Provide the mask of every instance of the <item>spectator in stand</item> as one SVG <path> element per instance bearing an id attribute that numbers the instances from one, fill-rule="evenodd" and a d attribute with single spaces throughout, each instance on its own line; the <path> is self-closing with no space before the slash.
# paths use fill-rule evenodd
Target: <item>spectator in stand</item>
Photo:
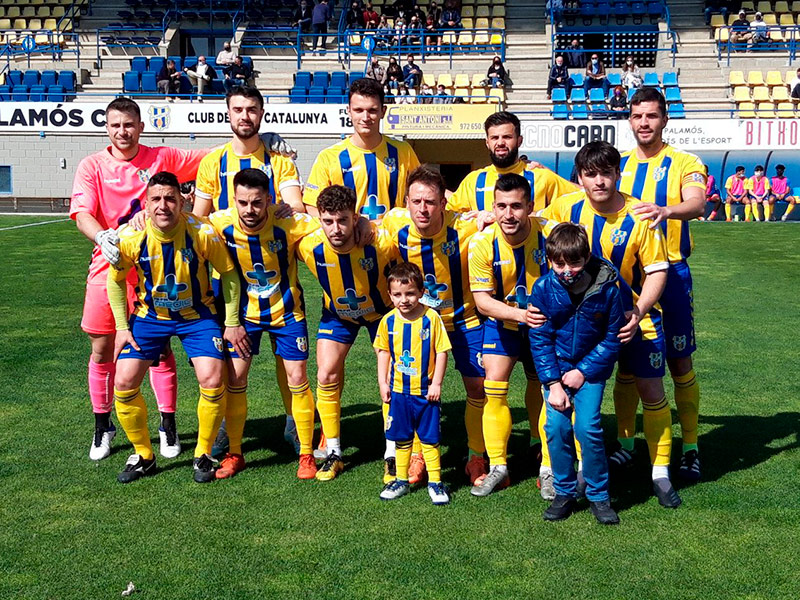
<path id="1" fill-rule="evenodd" d="M 725 22 L 727 23 L 729 11 L 728 0 L 705 0 L 704 4 L 705 24 L 708 26 L 711 22 L 711 18 L 712 14 L 721 14 Z"/>
<path id="2" fill-rule="evenodd" d="M 309 33 L 311 29 L 313 10 L 309 5 L 307 0 L 301 0 L 299 7 L 295 11 L 293 18 L 293 25 L 299 29 L 301 33 Z"/>
<path id="3" fill-rule="evenodd" d="M 420 92 L 417 97 L 418 103 L 423 104 L 431 104 L 433 101 L 434 91 L 427 84 L 423 83 L 421 87 Z"/>
<path id="4" fill-rule="evenodd" d="M 627 118 L 628 107 L 627 104 L 627 98 L 622 86 L 615 86 L 613 95 L 609 101 L 609 107 L 612 112 L 613 118 L 618 119 L 623 119 Z"/>
<path id="5" fill-rule="evenodd" d="M 487 80 L 489 85 L 494 88 L 504 87 L 507 75 L 505 69 L 499 56 L 494 56 L 492 63 L 487 72 Z"/>
<path id="6" fill-rule="evenodd" d="M 426 19 L 425 30 L 425 43 L 429 48 L 438 50 L 441 43 L 441 37 L 438 32 L 437 25 L 438 21 L 434 18 L 432 14 L 429 14 Z"/>
<path id="7" fill-rule="evenodd" d="M 198 102 L 203 102 L 203 94 L 206 85 L 216 78 L 216 73 L 212 66 L 207 64 L 205 56 L 198 56 L 198 63 L 192 71 L 184 66 L 184 70 L 192 85 L 197 88 L 197 98 Z"/>
<path id="8" fill-rule="evenodd" d="M 386 76 L 386 72 L 384 68 L 380 65 L 378 57 L 373 55 L 370 64 L 367 68 L 365 75 L 368 78 L 373 79 L 377 81 L 382 84 L 386 83 L 385 82 Z"/>
<path id="9" fill-rule="evenodd" d="M 749 204 L 748 195 L 745 186 L 745 167 L 740 165 L 735 168 L 735 174 L 728 177 L 725 185 L 726 191 L 726 204 L 725 209 L 726 217 L 726 221 L 730 222 L 732 214 L 733 204 L 745 204 L 746 210 L 749 215 Z"/>
<path id="10" fill-rule="evenodd" d="M 327 27 L 329 22 L 333 19 L 334 13 L 333 9 L 329 4 L 328 0 L 322 0 L 313 8 L 312 17 L 312 30 L 314 34 L 312 46 L 312 54 L 316 54 L 318 46 L 321 53 L 325 53 Z"/>
<path id="11" fill-rule="evenodd" d="M 416 44 L 420 43 L 423 33 L 423 27 L 421 22 L 416 15 L 412 15 L 412 16 L 407 28 L 407 39 L 408 43 L 412 44 Z"/>
<path id="12" fill-rule="evenodd" d="M 774 206 L 775 201 L 784 201 L 789 203 L 781 219 L 781 221 L 786 221 L 791 212 L 795 209 L 796 199 L 792 192 L 792 188 L 789 180 L 784 175 L 785 167 L 783 164 L 779 164 L 775 167 L 776 171 L 776 176 L 771 178 L 771 183 L 772 193 L 770 197 L 770 204 Z"/>
<path id="13" fill-rule="evenodd" d="M 789 84 L 789 88 L 791 96 L 793 100 L 800 100 L 800 68 L 798 68 L 795 76 L 793 80 Z"/>
<path id="14" fill-rule="evenodd" d="M 170 103 L 175 100 L 169 95 L 177 96 L 180 90 L 180 77 L 181 73 L 177 70 L 174 60 L 168 60 L 161 69 L 157 77 L 157 86 L 160 92 L 164 93 Z"/>
<path id="15" fill-rule="evenodd" d="M 395 34 L 393 40 L 393 44 L 401 44 L 405 43 L 406 39 L 406 24 L 404 18 L 398 17 L 395 21 L 394 32 Z"/>
<path id="16" fill-rule="evenodd" d="M 233 64 L 238 53 L 232 50 L 230 42 L 225 42 L 222 50 L 218 54 L 215 62 L 218 67 L 225 67 L 229 66 Z"/>
<path id="17" fill-rule="evenodd" d="M 390 57 L 388 66 L 386 70 L 386 74 L 385 83 L 390 86 L 391 89 L 395 90 L 399 87 L 399 83 L 403 81 L 403 70 L 399 65 L 395 57 Z M 392 82 L 396 82 L 393 85 Z"/>
<path id="18" fill-rule="evenodd" d="M 632 55 L 627 56 L 622 69 L 622 85 L 627 89 L 639 89 L 642 85 L 642 78 L 638 67 Z"/>
<path id="19" fill-rule="evenodd" d="M 443 10 L 438 6 L 435 1 L 431 3 L 428 12 L 428 16 L 433 18 L 434 23 L 438 24 L 441 20 Z"/>
<path id="20" fill-rule="evenodd" d="M 709 174 L 708 173 L 708 168 L 706 165 L 705 169 L 707 178 L 706 195 L 706 199 L 707 203 L 714 203 L 712 210 L 708 217 L 707 221 L 713 221 L 716 217 L 722 202 L 720 193 L 714 176 Z M 706 220 L 701 216 L 698 220 Z"/>
<path id="21" fill-rule="evenodd" d="M 587 61 L 586 61 L 584 49 L 580 44 L 578 39 L 573 39 L 569 47 L 567 52 L 565 52 L 567 68 L 579 72 L 585 69 Z"/>
<path id="22" fill-rule="evenodd" d="M 404 83 L 401 83 L 399 87 L 397 99 L 397 104 L 411 104 L 415 103 L 415 97 L 410 94 L 409 89 Z"/>
<path id="23" fill-rule="evenodd" d="M 561 23 L 564 10 L 564 4 L 563 0 L 547 0 L 545 8 L 546 12 L 545 16 L 552 24 L 557 26 Z M 552 19 L 549 18 L 552 11 Z"/>
<path id="24" fill-rule="evenodd" d="M 608 96 L 610 85 L 606 76 L 604 65 L 597 54 L 593 53 L 590 60 L 586 65 L 585 72 L 584 88 L 588 96 L 589 89 L 602 87 L 604 91 L 604 95 Z"/>
<path id="25" fill-rule="evenodd" d="M 437 93 L 433 99 L 433 104 L 452 104 L 453 100 L 446 89 L 445 86 L 441 84 L 437 86 Z"/>
<path id="26" fill-rule="evenodd" d="M 410 10 L 409 17 L 417 16 L 420 23 L 424 23 L 426 18 L 426 13 L 422 9 L 417 2 L 415 2 L 412 9 Z"/>
<path id="27" fill-rule="evenodd" d="M 750 30 L 750 23 L 746 18 L 746 13 L 744 10 L 740 10 L 738 14 L 738 19 L 731 24 L 730 43 L 736 45 L 749 42 L 752 37 L 752 33 Z"/>
<path id="28" fill-rule="evenodd" d="M 366 29 L 370 29 L 372 30 L 377 29 L 380 21 L 380 18 L 378 14 L 373 8 L 372 4 L 368 2 L 365 6 L 363 11 L 363 15 L 364 25 Z"/>
<path id="29" fill-rule="evenodd" d="M 236 56 L 234 63 L 224 70 L 224 81 L 223 81 L 226 91 L 230 91 L 234 87 L 247 85 L 253 75 L 251 66 L 244 64 L 242 56 Z"/>
<path id="30" fill-rule="evenodd" d="M 412 0 L 397 0 L 390 6 L 386 6 L 386 11 L 390 16 L 406 18 L 407 14 L 411 11 L 412 5 Z"/>
<path id="31" fill-rule="evenodd" d="M 457 30 L 462 29 L 461 16 L 456 4 L 453 0 L 447 0 L 440 20 L 440 28 L 444 30 Z"/>
<path id="32" fill-rule="evenodd" d="M 758 206 L 764 204 L 764 220 L 767 221 L 771 220 L 771 206 L 769 202 L 770 190 L 770 184 L 768 178 L 766 178 L 764 168 L 761 164 L 755 167 L 753 176 L 745 181 L 745 189 L 748 191 L 753 220 L 757 222 L 761 220 Z M 745 208 L 745 221 L 750 221 L 749 211 L 747 205 Z"/>
<path id="33" fill-rule="evenodd" d="M 364 13 L 358 0 L 354 0 L 351 4 L 351 6 L 348 10 L 345 17 L 346 29 L 365 29 Z"/>
<path id="34" fill-rule="evenodd" d="M 387 47 L 393 36 L 393 29 L 389 24 L 386 15 L 381 15 L 376 34 L 376 45 L 380 47 Z"/>
<path id="35" fill-rule="evenodd" d="M 423 73 L 422 71 L 414 61 L 414 56 L 410 53 L 407 58 L 407 63 L 403 68 L 403 81 L 408 87 L 416 89 L 421 82 Z"/>
<path id="36" fill-rule="evenodd" d="M 760 44 L 768 44 L 769 42 L 768 26 L 764 20 L 761 12 L 756 12 L 754 20 L 750 24 L 750 29 L 752 33 L 751 42 L 751 47 L 757 46 Z"/>
<path id="37" fill-rule="evenodd" d="M 555 88 L 565 88 L 568 97 L 572 84 L 569 75 L 568 69 L 564 62 L 564 57 L 560 55 L 555 58 L 555 63 L 551 68 L 548 79 L 547 90 L 547 98 L 551 100 L 552 90 Z"/>

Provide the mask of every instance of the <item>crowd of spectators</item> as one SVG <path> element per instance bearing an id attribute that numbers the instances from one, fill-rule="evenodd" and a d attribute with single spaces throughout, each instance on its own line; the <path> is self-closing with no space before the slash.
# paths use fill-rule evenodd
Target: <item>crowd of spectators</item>
<path id="1" fill-rule="evenodd" d="M 164 65 L 157 74 L 157 89 L 171 102 L 179 96 L 181 85 L 181 77 L 184 73 L 192 86 L 196 89 L 198 102 L 202 102 L 204 92 L 211 87 L 212 82 L 219 77 L 216 69 L 206 61 L 206 57 L 200 55 L 194 68 L 184 67 L 182 71 L 178 70 L 174 60 L 167 60 Z M 214 64 L 221 71 L 222 77 L 222 84 L 227 92 L 234 87 L 253 83 L 253 73 L 251 65 L 244 63 L 243 59 L 231 46 L 230 42 L 225 42 L 222 49 L 217 55 Z"/>

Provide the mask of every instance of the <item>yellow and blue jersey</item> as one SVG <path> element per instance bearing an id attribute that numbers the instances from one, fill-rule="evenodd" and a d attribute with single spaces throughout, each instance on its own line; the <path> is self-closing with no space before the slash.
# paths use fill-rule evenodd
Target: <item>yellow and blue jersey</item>
<path id="1" fill-rule="evenodd" d="M 650 229 L 648 221 L 644 221 L 633 213 L 632 209 L 639 201 L 624 193 L 625 203 L 623 209 L 613 213 L 600 213 L 592 207 L 584 192 L 576 192 L 558 199 L 542 213 L 548 221 L 545 230 L 548 234 L 554 225 L 563 222 L 570 222 L 581 225 L 585 228 L 590 241 L 592 254 L 604 258 L 613 264 L 620 276 L 619 281 L 624 310 L 630 312 L 638 301 L 647 274 L 667 269 L 669 265 L 662 229 Z M 661 328 L 661 309 L 657 302 L 647 315 L 642 316 L 640 326 L 644 340 L 656 339 Z"/>
<path id="2" fill-rule="evenodd" d="M 548 272 L 548 267 L 545 249 L 545 238 L 539 219 L 535 217 L 530 217 L 531 228 L 527 240 L 513 247 L 506 241 L 498 224 L 495 223 L 473 236 L 469 245 L 469 274 L 471 292 L 491 292 L 494 299 L 516 308 L 526 309 L 529 294 L 535 281 Z M 497 322 L 498 327 L 511 330 L 519 330 L 519 324 L 515 322 Z"/>
<path id="3" fill-rule="evenodd" d="M 437 312 L 428 307 L 416 320 L 406 320 L 397 309 L 393 309 L 383 317 L 379 325 L 373 345 L 375 349 L 389 352 L 391 358 L 390 369 L 390 389 L 395 393 L 418 396 L 426 396 L 434 375 L 436 354 L 451 351 L 451 345 L 442 320 Z"/>
<path id="4" fill-rule="evenodd" d="M 396 241 L 400 256 L 403 261 L 416 264 L 423 273 L 425 292 L 421 302 L 437 311 L 441 316 L 448 332 L 458 328 L 472 329 L 481 325 L 481 319 L 477 313 L 468 278 L 468 251 L 470 238 L 478 231 L 476 219 L 464 219 L 457 212 L 445 211 L 443 228 L 436 236 L 429 238 L 420 236 L 407 209 L 396 208 L 389 212 L 381 225 Z"/>
<path id="5" fill-rule="evenodd" d="M 332 185 L 342 185 L 356 191 L 357 197 L 357 213 L 373 221 L 380 221 L 392 208 L 405 206 L 406 182 L 409 173 L 415 169 L 420 163 L 412 147 L 407 142 L 399 141 L 384 136 L 382 141 L 374 150 L 366 150 L 356 147 L 349 137 L 320 152 L 312 168 L 304 189 L 303 202 L 308 205 L 316 206 L 319 193 L 324 189 Z"/>
<path id="6" fill-rule="evenodd" d="M 302 238 L 319 228 L 318 222 L 303 213 L 280 219 L 274 218 L 274 207 L 268 208 L 268 217 L 262 228 L 255 232 L 246 232 L 241 228 L 236 207 L 212 213 L 209 220 L 223 241 L 239 275 L 242 286 L 241 303 L 241 314 L 246 321 L 266 327 L 278 327 L 305 320 L 303 292 L 298 280 L 296 248 Z"/>
<path id="7" fill-rule="evenodd" d="M 534 204 L 534 211 L 542 210 L 558 197 L 579 189 L 576 185 L 562 178 L 548 169 L 539 167 L 528 170 L 526 163 L 520 161 L 508 168 L 500 169 L 493 165 L 471 172 L 461 183 L 454 194 L 448 199 L 447 208 L 459 212 L 467 212 L 475 210 L 492 210 L 494 199 L 494 188 L 499 176 L 505 174 L 512 173 L 524 176 L 528 181 L 531 187 Z"/>
<path id="8" fill-rule="evenodd" d="M 396 257 L 396 250 L 385 232 L 379 232 L 372 244 L 354 248 L 345 253 L 339 252 L 330 245 L 324 231 L 320 229 L 302 240 L 298 247 L 298 254 L 318 281 L 323 291 L 323 307 L 340 319 L 362 325 L 376 322 L 389 311 L 392 304 L 389 297 L 386 277 L 389 269 Z"/>
<path id="9" fill-rule="evenodd" d="M 696 155 L 677 150 L 665 143 L 662 150 L 650 159 L 641 159 L 637 158 L 635 149 L 622 154 L 621 175 L 618 186 L 619 191 L 645 202 L 650 202 L 662 206 L 673 206 L 682 203 L 682 189 L 696 186 L 705 192 L 706 184 L 705 169 L 701 159 Z M 659 225 L 665 238 L 669 261 L 673 263 L 688 259 L 694 246 L 688 221 L 675 219 L 666 219 Z"/>
<path id="10" fill-rule="evenodd" d="M 214 317 L 216 313 L 210 281 L 208 262 L 220 273 L 230 272 L 234 267 L 222 241 L 207 220 L 181 213 L 177 226 L 171 232 L 161 232 L 148 220 L 144 229 L 138 232 L 128 225 L 119 230 L 119 246 L 121 258 L 119 264 L 111 269 L 111 277 L 118 281 L 124 280 L 129 270 L 135 267 L 138 277 L 136 292 L 137 298 L 133 315 L 167 321 L 189 321 Z"/>
<path id="11" fill-rule="evenodd" d="M 230 142 L 220 147 L 216 148 L 204 157 L 200 163 L 197 173 L 195 195 L 200 198 L 213 200 L 213 211 L 226 209 L 233 205 L 235 197 L 233 181 L 235 176 L 239 171 L 250 168 L 260 169 L 269 177 L 269 191 L 273 204 L 282 202 L 281 191 L 288 187 L 300 187 L 300 177 L 294 161 L 290 158 L 268 151 L 262 142 L 257 152 L 246 156 L 238 156 L 234 151 Z"/>

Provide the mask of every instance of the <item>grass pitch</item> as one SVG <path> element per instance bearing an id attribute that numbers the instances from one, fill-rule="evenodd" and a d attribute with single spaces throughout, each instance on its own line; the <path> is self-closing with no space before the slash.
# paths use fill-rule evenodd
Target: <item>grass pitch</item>
<path id="1" fill-rule="evenodd" d="M 200 486 L 191 480 L 191 448 L 195 440 L 197 387 L 177 342 L 180 384 L 177 422 L 185 453 L 173 461 L 160 458 L 158 475 L 124 487 L 115 481 L 131 449 L 120 428 L 111 457 L 95 465 L 87 456 L 93 424 L 86 388 L 87 340 L 79 328 L 89 244 L 69 222 L 0 231 L 0 355 L 0 598 L 95 599 L 118 597 L 131 580 L 138 590 L 132 597 L 181 600 L 241 598 L 664 598 L 797 598 L 800 594 L 800 498 L 796 483 L 800 478 L 800 404 L 796 366 L 798 318 L 794 304 L 800 282 L 797 254 L 798 228 L 790 224 L 694 224 L 697 248 L 692 260 L 698 328 L 696 367 L 702 389 L 700 440 L 704 480 L 680 491 L 685 504 L 675 512 L 661 508 L 650 494 L 645 444 L 638 439 L 639 459 L 631 480 L 612 482 L 621 527 L 600 528 L 586 509 L 559 525 L 542 522 L 543 503 L 526 459 L 527 431 L 521 372 L 515 373 L 510 398 L 515 425 L 510 447 L 513 487 L 484 499 L 470 497 L 464 478 L 463 390 L 451 363 L 444 388 L 444 479 L 455 492 L 450 507 L 432 507 L 424 488 L 393 503 L 380 502 L 382 442 L 374 357 L 363 333 L 348 361 L 342 429 L 347 471 L 331 483 L 297 481 L 295 456 L 282 439 L 282 407 L 274 382 L 274 363 L 269 352 L 257 358 L 250 378 L 250 415 L 244 438 L 249 469 L 231 480 Z M 302 268 L 311 332 L 315 331 L 319 313 L 319 290 Z M 603 418 L 609 441 L 615 432 L 609 389 Z M 0 228 L 47 219 L 2 217 Z M 157 413 L 149 388 L 144 386 L 155 434 Z M 679 453 L 679 428 L 675 425 L 674 465 Z M 308 373 L 314 377 L 313 351 Z"/>

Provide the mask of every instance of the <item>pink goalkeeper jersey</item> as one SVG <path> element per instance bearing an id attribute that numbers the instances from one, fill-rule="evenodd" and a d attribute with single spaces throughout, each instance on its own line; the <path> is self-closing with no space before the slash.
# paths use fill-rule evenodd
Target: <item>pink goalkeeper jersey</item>
<path id="1" fill-rule="evenodd" d="M 140 144 L 137 156 L 130 161 L 120 160 L 111 155 L 111 147 L 82 159 L 76 171 L 70 207 L 70 218 L 75 219 L 77 214 L 83 212 L 91 214 L 104 229 L 116 228 L 126 223 L 143 208 L 147 183 L 152 175 L 162 171 L 173 172 L 181 182 L 194 180 L 201 160 L 209 150 L 184 150 L 166 147 L 150 147 Z M 94 245 L 87 281 L 92 282 L 106 282 L 108 263 L 103 259 L 99 247 Z"/>
<path id="2" fill-rule="evenodd" d="M 784 177 L 778 177 L 776 176 L 771 178 L 772 190 L 774 194 L 786 194 L 790 189 L 790 184 L 788 178 Z"/>

